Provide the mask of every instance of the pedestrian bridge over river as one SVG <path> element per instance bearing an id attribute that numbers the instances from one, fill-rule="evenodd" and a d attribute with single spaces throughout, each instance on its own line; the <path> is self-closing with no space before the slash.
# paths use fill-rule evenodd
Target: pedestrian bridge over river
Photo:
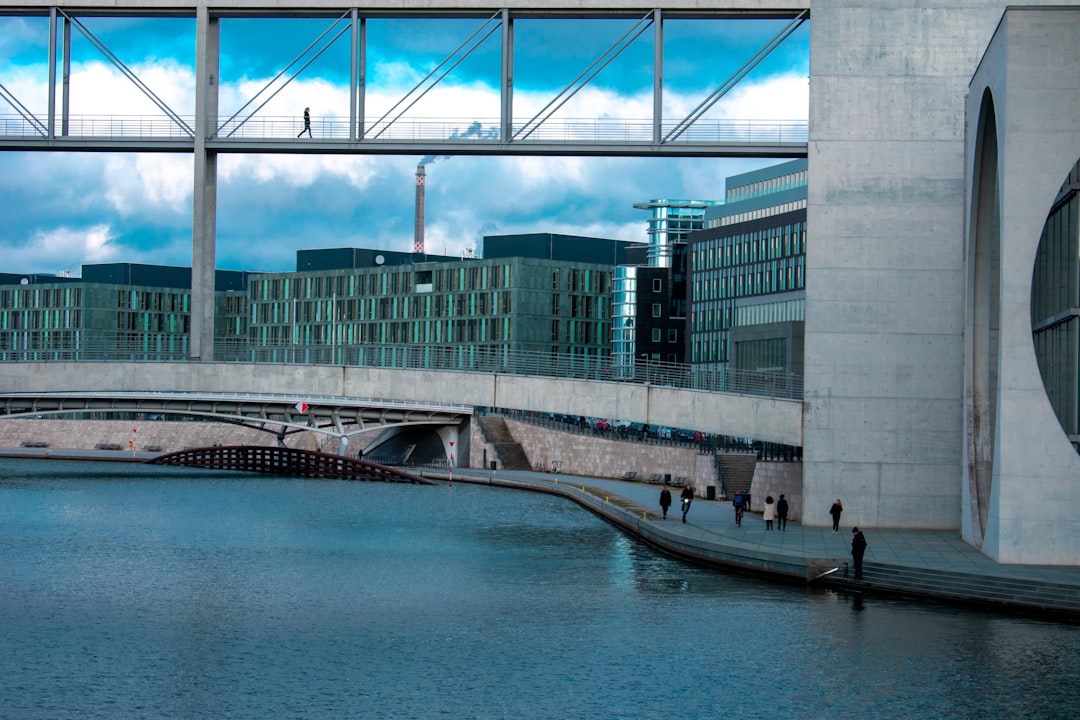
<path id="1" fill-rule="evenodd" d="M 794 446 L 802 446 L 802 401 L 745 394 L 712 392 L 644 383 L 514 375 L 489 372 L 316 365 L 192 362 L 109 362 L 0 362 L 0 399 L 0 416 L 15 417 L 47 413 L 115 410 L 188 414 L 266 423 L 268 417 L 284 417 L 289 425 L 344 437 L 368 427 L 421 422 L 460 425 L 476 406 L 623 419 L 652 425 L 691 428 Z M 303 413 L 296 404 L 310 406 Z"/>

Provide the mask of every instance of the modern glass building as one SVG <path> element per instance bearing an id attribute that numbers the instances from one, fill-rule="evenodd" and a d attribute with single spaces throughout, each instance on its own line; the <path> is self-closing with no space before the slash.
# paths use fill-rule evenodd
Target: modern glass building
<path id="1" fill-rule="evenodd" d="M 1035 354 L 1050 403 L 1065 433 L 1080 452 L 1080 309 L 1080 176 L 1080 162 L 1070 172 L 1053 203 L 1041 236 L 1032 278 L 1031 318 Z"/>
<path id="2" fill-rule="evenodd" d="M 613 363 L 623 376 L 639 375 L 643 364 L 658 362 L 684 362 L 687 296 L 686 240 L 690 233 L 704 227 L 706 210 L 718 204 L 714 201 L 655 199 L 633 205 L 638 209 L 649 210 L 647 254 L 643 262 L 634 262 L 632 253 L 629 263 L 616 267 L 614 279 L 614 314 L 612 324 L 612 347 Z"/>
<path id="3" fill-rule="evenodd" d="M 675 249 L 678 244 L 684 243 L 690 233 L 705 227 L 706 210 L 720 204 L 716 201 L 654 199 L 649 201 L 634 204 L 635 208 L 650 211 L 647 234 L 649 243 L 648 262 L 649 267 L 670 267 L 674 264 Z"/>
<path id="4" fill-rule="evenodd" d="M 805 277 L 807 160 L 799 159 L 727 178 L 724 203 L 708 209 L 705 229 L 689 236 L 689 272 L 690 278 L 688 361 L 700 370 L 734 369 L 803 374 L 803 326 L 805 302 Z"/>
<path id="5" fill-rule="evenodd" d="M 250 338 L 256 346 L 292 352 L 288 345 L 328 350 L 342 358 L 347 351 L 354 362 L 384 364 L 423 363 L 423 354 L 455 352 L 464 364 L 480 357 L 503 359 L 510 353 L 538 353 L 596 359 L 609 356 L 611 266 L 512 257 L 310 272 L 253 274 L 250 284 Z"/>
<path id="6" fill-rule="evenodd" d="M 17 356 L 30 358 L 115 356 L 117 352 L 131 353 L 140 358 L 185 357 L 190 349 L 191 268 L 118 263 L 82 266 L 82 278 L 35 275 L 0 274 L 0 359 Z M 216 335 L 229 339 L 246 337 L 246 292 L 247 272 L 217 271 Z"/>

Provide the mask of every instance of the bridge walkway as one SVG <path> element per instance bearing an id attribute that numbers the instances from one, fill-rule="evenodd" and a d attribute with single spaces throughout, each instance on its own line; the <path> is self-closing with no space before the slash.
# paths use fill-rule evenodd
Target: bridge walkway
<path id="1" fill-rule="evenodd" d="M 513 471 L 481 472 L 474 470 L 455 475 L 455 481 L 502 485 L 555 493 L 569 497 L 647 543 L 686 560 L 807 584 L 812 582 L 844 592 L 856 593 L 858 601 L 874 594 L 904 596 L 1072 622 L 1080 621 L 1080 566 L 1001 565 L 961 539 L 957 531 L 863 528 L 868 544 L 864 565 L 864 581 L 855 581 L 850 570 L 851 525 L 844 526 L 834 535 L 830 525 L 819 527 L 789 521 L 787 531 L 767 530 L 760 516 L 748 512 L 741 527 L 735 526 L 732 508 L 727 501 L 695 500 L 684 525 L 674 507 L 666 520 L 659 519 L 659 487 L 644 483 Z M 813 578 L 834 567 L 838 571 L 818 579 Z M 822 508 L 822 523 L 828 521 Z"/>

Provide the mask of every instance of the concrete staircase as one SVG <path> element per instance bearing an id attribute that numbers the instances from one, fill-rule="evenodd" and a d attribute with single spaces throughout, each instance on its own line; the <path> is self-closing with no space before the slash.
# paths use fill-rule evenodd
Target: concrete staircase
<path id="1" fill-rule="evenodd" d="M 756 464 L 756 455 L 747 453 L 721 453 L 717 456 L 723 480 L 723 497 L 728 498 L 732 497 L 736 491 L 740 490 L 747 496 L 750 492 Z"/>
<path id="2" fill-rule="evenodd" d="M 1075 615 L 1080 609 L 1080 596 L 1075 587 L 1036 579 L 999 577 L 970 574 L 952 571 L 917 568 L 878 563 L 864 563 L 863 581 L 854 581 L 850 564 L 848 559 L 848 576 L 844 578 L 844 566 L 838 572 L 828 577 L 826 584 L 855 588 L 877 589 L 894 595 L 898 592 L 935 600 L 958 601 L 988 607 L 1027 608 L 1051 614 L 1057 612 Z"/>
<path id="3" fill-rule="evenodd" d="M 520 444 L 515 441 L 501 416 L 484 415 L 478 417 L 482 431 L 487 440 L 494 445 L 499 469 L 528 471 L 533 469 L 526 454 Z"/>

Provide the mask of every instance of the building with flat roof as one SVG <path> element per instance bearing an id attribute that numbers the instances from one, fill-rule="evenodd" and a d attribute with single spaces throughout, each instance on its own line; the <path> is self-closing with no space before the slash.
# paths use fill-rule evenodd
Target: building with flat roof
<path id="1" fill-rule="evenodd" d="M 280 348 L 284 358 L 294 345 L 331 352 L 337 362 L 350 353 L 353 362 L 401 364 L 414 355 L 452 350 L 470 358 L 477 353 L 496 358 L 512 353 L 564 354 L 584 359 L 595 359 L 609 355 L 611 267 L 597 264 L 543 260 L 526 257 L 506 257 L 408 265 L 286 273 L 255 273 L 250 282 L 250 339 L 257 347 Z"/>
<path id="2" fill-rule="evenodd" d="M 802 375 L 805 295 L 807 160 L 798 159 L 727 178 L 724 203 L 710 207 L 706 214 L 707 228 L 689 235 L 689 261 L 690 287 L 687 360 L 698 370 L 713 371 L 733 369 Z"/>
<path id="3" fill-rule="evenodd" d="M 10 274 L 0 275 L 0 359 L 11 357 L 94 357 L 94 353 L 124 351 L 142 358 L 186 358 L 190 348 L 191 268 L 123 263 L 83 265 L 81 278 Z M 247 272 L 218 270 L 215 298 L 215 335 L 223 340 L 247 337 Z"/>

